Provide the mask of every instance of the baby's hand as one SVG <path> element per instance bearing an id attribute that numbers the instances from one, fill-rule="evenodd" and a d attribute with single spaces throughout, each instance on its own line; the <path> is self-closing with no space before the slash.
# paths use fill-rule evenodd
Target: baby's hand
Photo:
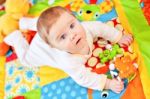
<path id="1" fill-rule="evenodd" d="M 124 34 L 120 40 L 119 39 L 118 44 L 122 47 L 126 47 L 130 45 L 132 43 L 133 39 L 132 35 L 130 34 Z"/>
<path id="2" fill-rule="evenodd" d="M 110 89 L 116 93 L 120 93 L 124 88 L 124 85 L 122 81 L 121 82 L 115 79 L 109 80 L 111 79 L 107 79 L 105 87 L 105 89 Z"/>

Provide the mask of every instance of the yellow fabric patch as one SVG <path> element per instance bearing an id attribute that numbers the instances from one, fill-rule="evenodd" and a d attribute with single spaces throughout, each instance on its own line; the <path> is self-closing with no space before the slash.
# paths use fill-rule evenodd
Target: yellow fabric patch
<path id="1" fill-rule="evenodd" d="M 5 86 L 5 99 L 9 99 L 11 97 L 18 95 L 20 95 L 29 91 L 40 87 L 39 85 L 40 81 L 39 77 L 37 75 L 38 70 L 39 72 L 39 68 L 35 67 L 31 68 L 26 67 L 21 64 L 20 63 L 18 60 L 14 60 L 14 61 L 9 62 L 5 64 L 6 68 L 5 73 L 6 71 L 6 75 L 5 80 L 6 81 Z"/>
<path id="2" fill-rule="evenodd" d="M 42 86 L 55 81 L 68 77 L 68 75 L 64 72 L 61 70 L 47 66 L 42 66 L 44 67 L 40 67 L 40 69 L 38 73 L 38 75 L 40 78 L 40 86 Z"/>
<path id="3" fill-rule="evenodd" d="M 4 87 L 5 79 L 4 81 L 5 77 L 5 62 L 6 58 L 4 56 L 0 56 L 0 99 L 3 99 L 4 97 Z"/>

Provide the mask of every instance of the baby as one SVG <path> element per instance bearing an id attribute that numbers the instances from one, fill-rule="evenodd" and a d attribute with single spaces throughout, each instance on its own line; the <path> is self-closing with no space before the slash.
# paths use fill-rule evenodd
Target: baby
<path id="1" fill-rule="evenodd" d="M 23 36 L 20 31 L 16 31 L 11 34 L 7 37 L 5 38 L 5 42 L 10 45 L 14 47 L 19 59 L 21 63 L 27 66 L 41 66 L 46 65 L 58 68 L 64 71 L 70 76 L 80 85 L 84 87 L 87 87 L 96 90 L 110 89 L 115 92 L 119 93 L 123 90 L 124 86 L 123 82 L 121 80 L 121 82 L 115 79 L 108 79 L 106 75 L 102 74 L 97 74 L 93 72 L 86 68 L 84 64 L 86 63 L 88 58 L 91 56 L 93 47 L 92 48 L 93 43 L 93 39 L 97 37 L 101 37 L 105 39 L 110 41 L 112 43 L 117 43 L 121 46 L 129 46 L 133 40 L 131 35 L 124 35 L 113 27 L 110 27 L 100 22 L 94 21 L 82 22 L 80 23 L 71 12 L 61 7 L 57 6 L 49 8 L 42 13 L 38 19 L 37 24 L 37 30 L 38 32 L 33 39 L 30 45 L 27 42 Z"/>

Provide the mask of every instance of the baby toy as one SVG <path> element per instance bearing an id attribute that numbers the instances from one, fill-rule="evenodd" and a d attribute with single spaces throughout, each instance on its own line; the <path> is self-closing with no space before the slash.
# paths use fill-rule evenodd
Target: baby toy
<path id="1" fill-rule="evenodd" d="M 134 59 L 133 61 L 129 55 L 126 56 L 122 57 L 121 58 L 117 57 L 114 64 L 115 64 L 115 68 L 119 71 L 119 77 L 123 79 L 123 78 L 127 78 L 128 80 L 128 82 L 132 80 L 136 75 L 137 66 L 138 66 L 135 61 Z"/>
<path id="2" fill-rule="evenodd" d="M 118 54 L 122 54 L 123 52 L 121 48 L 120 49 L 119 45 L 115 44 L 112 46 L 109 44 L 107 44 L 105 48 L 106 48 L 103 52 L 99 54 L 100 61 L 101 63 L 105 63 L 111 60 Z"/>
<path id="3" fill-rule="evenodd" d="M 120 79 L 119 74 L 118 72 L 115 68 L 115 65 L 114 64 L 110 64 L 109 67 L 110 73 L 112 78 L 117 78 L 118 81 L 121 81 L 121 77 Z"/>
<path id="4" fill-rule="evenodd" d="M 21 17 L 26 15 L 28 12 L 29 8 L 29 4 L 28 0 L 6 0 L 5 9 L 6 12 L 0 17 L 0 47 L 1 45 L 0 54 L 1 56 L 6 54 L 9 49 L 9 46 L 4 43 L 3 39 L 12 32 L 17 29 L 18 29 L 19 25 L 18 27 L 18 22 Z"/>
<path id="5" fill-rule="evenodd" d="M 113 3 L 111 1 L 107 0 L 104 1 L 99 3 L 100 4 L 96 4 L 96 1 L 94 5 L 94 3 L 90 4 L 85 3 L 84 0 L 74 0 L 76 1 L 72 2 L 71 7 L 71 9 L 75 14 L 78 19 L 82 21 L 83 20 L 96 20 L 101 16 L 99 15 L 104 14 L 111 11 L 113 7 Z M 98 1 L 100 0 L 95 0 Z M 93 0 L 89 0 L 91 1 Z"/>

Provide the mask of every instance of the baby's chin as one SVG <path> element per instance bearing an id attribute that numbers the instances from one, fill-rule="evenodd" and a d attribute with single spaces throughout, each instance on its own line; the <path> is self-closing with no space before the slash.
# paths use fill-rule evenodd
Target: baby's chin
<path id="1" fill-rule="evenodd" d="M 88 55 L 90 51 L 90 49 L 88 45 L 84 45 L 84 47 L 83 45 L 81 50 L 80 48 L 80 54 L 84 55 Z"/>

